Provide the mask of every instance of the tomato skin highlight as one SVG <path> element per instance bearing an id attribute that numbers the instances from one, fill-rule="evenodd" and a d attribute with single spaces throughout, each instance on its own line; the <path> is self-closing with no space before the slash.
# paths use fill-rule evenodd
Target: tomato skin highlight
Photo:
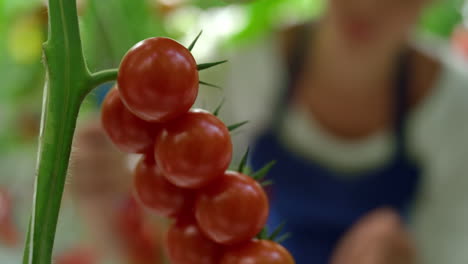
<path id="1" fill-rule="evenodd" d="M 175 185 L 183 188 L 196 189 L 205 186 L 216 179 L 222 176 L 230 164 L 232 156 L 232 144 L 229 132 L 226 126 L 215 116 L 205 111 L 199 110 L 192 110 L 179 118 L 166 124 L 159 134 L 155 146 L 155 158 L 163 173 L 166 178 Z"/>
<path id="2" fill-rule="evenodd" d="M 196 61 L 188 49 L 172 39 L 160 37 L 146 39 L 138 43 L 128 51 L 121 63 L 118 78 L 118 83 L 124 103 L 134 114 L 147 121 L 154 122 L 165 122 L 175 118 L 188 111 L 194 103 L 198 94 L 199 84 L 199 79 Z"/>
<path id="3" fill-rule="evenodd" d="M 120 92 L 115 86 L 107 95 L 103 103 L 101 114 L 101 123 L 106 133 L 111 140 L 121 151 L 131 153 L 144 153 L 148 151 L 153 147 L 155 136 L 158 130 L 157 125 L 142 120 L 130 112 L 121 101 Z"/>
<path id="4" fill-rule="evenodd" d="M 164 176 L 152 157 L 144 156 L 139 162 L 134 173 L 134 187 L 135 195 L 140 202 L 147 208 L 154 213 L 160 216 L 171 218 L 181 214 L 184 210 L 189 208 L 189 206 L 192 202 L 192 193 L 188 190 L 182 189 L 169 182 Z"/>
<path id="5" fill-rule="evenodd" d="M 220 262 L 220 264 L 248 264 L 252 263 L 259 264 L 295 264 L 294 260 L 290 253 L 282 246 L 272 241 L 264 240 L 252 240 L 252 241 L 227 249 L 225 253 Z"/>
<path id="6" fill-rule="evenodd" d="M 201 229 L 209 238 L 218 243 L 226 245 L 232 245 L 248 241 L 259 233 L 266 223 L 269 212 L 269 205 L 267 196 L 265 192 L 258 182 L 248 176 L 235 172 L 226 172 L 222 178 L 199 192 L 196 199 L 195 212 L 196 218 Z"/>
<path id="7" fill-rule="evenodd" d="M 223 253 L 223 247 L 208 239 L 200 230 L 195 221 L 186 218 L 184 219 L 180 219 L 171 226 L 167 234 L 166 246 L 168 250 L 166 250 L 171 264 L 219 264 L 219 261 Z"/>

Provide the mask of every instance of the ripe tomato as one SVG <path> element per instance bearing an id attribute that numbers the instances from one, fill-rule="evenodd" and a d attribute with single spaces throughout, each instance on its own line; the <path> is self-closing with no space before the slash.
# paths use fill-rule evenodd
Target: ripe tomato
<path id="1" fill-rule="evenodd" d="M 156 141 L 155 153 L 155 157 L 164 174 L 168 180 L 177 186 L 184 188 L 199 188 L 222 176 L 228 167 L 232 157 L 232 145 L 230 135 L 228 129 L 217 117 L 203 110 L 193 110 L 171 122 L 167 123 L 160 133 Z"/>
<path id="2" fill-rule="evenodd" d="M 209 238 L 219 243 L 227 245 L 231 245 L 242 242 L 248 241 L 260 232 L 266 223 L 269 211 L 269 205 L 267 197 L 264 191 L 258 182 L 247 176 L 236 172 L 226 172 L 224 177 L 200 191 L 196 200 L 195 212 L 196 218 L 201 229 Z"/>
<path id="3" fill-rule="evenodd" d="M 118 235 L 121 237 L 130 237 L 137 233 L 141 231 L 144 226 L 143 224 L 144 220 L 144 213 L 142 209 L 133 197 L 129 197 L 122 202 L 122 203 L 118 205 L 116 212 L 116 217 L 115 228 L 119 233 Z"/>
<path id="4" fill-rule="evenodd" d="M 131 237 L 127 237 L 123 242 L 124 249 L 128 259 L 129 259 L 130 263 L 141 264 L 157 264 L 162 263 L 163 254 L 162 249 L 160 242 L 156 238 L 155 231 L 148 228 L 145 228 L 136 233 Z"/>
<path id="5" fill-rule="evenodd" d="M 143 153 L 152 148 L 157 130 L 156 125 L 150 123 L 140 119 L 129 111 L 124 105 L 121 100 L 119 91 L 117 88 L 113 88 L 106 97 L 103 103 L 101 117 L 101 121 L 104 129 L 109 137 L 116 146 L 124 152 L 137 153 Z"/>
<path id="6" fill-rule="evenodd" d="M 219 264 L 220 256 L 221 258 L 223 248 L 203 235 L 199 228 L 196 224 L 194 220 L 180 219 L 172 225 L 168 232 L 166 244 L 167 248 L 167 254 L 171 264 Z"/>
<path id="7" fill-rule="evenodd" d="M 220 263 L 221 264 L 244 264 L 248 263 L 263 264 L 294 264 L 295 262 L 292 256 L 285 248 L 278 244 L 272 241 L 264 240 L 255 240 L 255 239 L 245 244 L 242 244 L 226 250 L 226 251 Z"/>
<path id="8" fill-rule="evenodd" d="M 192 198 L 190 191 L 177 187 L 171 183 L 163 176 L 161 171 L 152 158 L 145 156 L 139 162 L 135 170 L 134 179 L 134 184 L 136 197 L 140 200 L 143 205 L 158 215 L 166 217 L 174 217 L 178 215 L 191 204 Z"/>
<path id="9" fill-rule="evenodd" d="M 118 80 L 118 84 L 122 95 L 122 99 L 130 110 L 142 119 L 153 122 L 164 122 L 174 118 L 188 111 L 194 103 L 198 93 L 199 81 L 197 66 L 196 62 L 189 50 L 172 39 L 158 37 L 144 40 L 135 45 L 125 56 L 120 66 Z"/>

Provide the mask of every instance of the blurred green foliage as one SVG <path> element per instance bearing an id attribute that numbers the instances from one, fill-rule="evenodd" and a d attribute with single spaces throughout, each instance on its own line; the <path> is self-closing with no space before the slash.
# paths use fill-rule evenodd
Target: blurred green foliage
<path id="1" fill-rule="evenodd" d="M 464 0 L 445 0 L 443 1 L 434 1 L 431 7 L 426 10 L 422 17 L 421 21 L 421 25 L 422 29 L 433 34 L 446 38 L 450 37 L 451 34 L 454 27 L 460 24 L 463 19 L 462 10 Z"/>
<path id="2" fill-rule="evenodd" d="M 324 5 L 324 0 L 258 0 L 244 6 L 247 17 L 247 22 L 245 28 L 237 34 L 233 36 L 233 41 L 236 45 L 239 42 L 245 42 L 262 35 L 279 25 L 287 23 L 295 23 L 311 19 L 319 15 L 323 9 Z"/>

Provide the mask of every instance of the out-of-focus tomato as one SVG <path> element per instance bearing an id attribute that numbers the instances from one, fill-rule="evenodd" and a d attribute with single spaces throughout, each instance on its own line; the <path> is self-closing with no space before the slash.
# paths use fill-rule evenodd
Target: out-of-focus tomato
<path id="1" fill-rule="evenodd" d="M 161 168 L 165 177 L 171 182 L 177 186 L 184 188 L 199 188 L 222 176 L 230 164 L 232 156 L 232 145 L 230 135 L 228 129 L 217 117 L 203 110 L 193 110 L 171 122 L 167 123 L 161 131 L 156 141 L 155 150 L 155 156 L 157 163 Z"/>
<path id="2" fill-rule="evenodd" d="M 159 264 L 162 259 L 162 252 L 160 243 L 157 237 L 157 233 L 153 226 L 147 224 L 143 210 L 133 198 L 129 198 L 128 200 L 125 200 L 121 207 L 118 208 L 117 217 L 116 233 L 123 250 L 123 254 L 131 263 L 142 264 Z"/>
<path id="3" fill-rule="evenodd" d="M 264 240 L 252 240 L 252 241 L 227 249 L 220 263 L 221 264 L 245 264 L 249 263 L 262 264 L 294 264 L 295 262 L 293 258 L 289 252 L 283 247 L 277 243 L 272 241 Z"/>
<path id="4" fill-rule="evenodd" d="M 136 168 L 134 176 L 134 186 L 137 199 L 147 208 L 158 215 L 166 217 L 174 217 L 182 213 L 183 209 L 188 209 L 192 201 L 192 193 L 188 190 L 179 188 L 168 181 L 164 176 L 152 157 L 144 156 L 139 162 Z"/>
<path id="5" fill-rule="evenodd" d="M 452 44 L 456 51 L 460 53 L 468 60 L 468 28 L 464 27 L 465 26 L 460 26 L 454 30 L 454 32 L 452 36 Z"/>
<path id="6" fill-rule="evenodd" d="M 153 122 L 164 122 L 177 117 L 185 113 L 191 108 L 195 101 L 198 93 L 199 83 L 199 79 L 196 61 L 188 49 L 172 39 L 158 37 L 144 40 L 135 45 L 125 56 L 120 66 L 118 79 L 118 83 L 122 98 L 124 102 L 131 111 L 142 119 Z"/>
<path id="7" fill-rule="evenodd" d="M 101 119 L 103 127 L 109 137 L 116 146 L 124 152 L 137 153 L 143 153 L 152 148 L 157 130 L 157 126 L 140 119 L 129 111 L 124 105 L 121 100 L 119 90 L 114 87 L 105 98 L 102 108 Z"/>
<path id="8" fill-rule="evenodd" d="M 247 241 L 251 239 L 259 233 L 266 223 L 269 211 L 269 205 L 267 197 L 263 189 L 260 184 L 248 176 L 235 172 L 226 172 L 222 178 L 201 191 L 196 200 L 195 212 L 196 218 L 201 229 L 209 238 L 221 244 L 230 245 Z"/>
<path id="9" fill-rule="evenodd" d="M 199 228 L 196 224 L 194 220 L 183 219 L 179 219 L 168 231 L 166 244 L 168 256 L 171 264 L 218 264 L 223 251 L 223 247 L 213 242 L 203 235 Z"/>

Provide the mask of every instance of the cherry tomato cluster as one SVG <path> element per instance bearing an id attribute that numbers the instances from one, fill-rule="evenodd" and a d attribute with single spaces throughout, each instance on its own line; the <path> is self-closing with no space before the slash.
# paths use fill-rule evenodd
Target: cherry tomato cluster
<path id="1" fill-rule="evenodd" d="M 126 152 L 144 154 L 134 172 L 134 187 L 136 199 L 145 207 L 154 213 L 175 220 L 168 232 L 166 243 L 168 256 L 172 264 L 239 264 L 243 263 L 272 264 L 276 263 L 287 264 L 295 263 L 293 259 L 285 249 L 275 242 L 255 239 L 265 225 L 269 211 L 267 195 L 257 180 L 240 172 L 228 171 L 232 156 L 232 145 L 229 128 L 216 115 L 200 109 L 191 109 L 197 97 L 200 82 L 198 71 L 211 64 L 198 65 L 190 51 L 196 41 L 188 49 L 172 39 L 158 37 L 145 40 L 134 46 L 125 56 L 120 66 L 117 86 L 112 89 L 104 101 L 102 112 L 103 127 L 113 142 L 122 150 Z"/>

